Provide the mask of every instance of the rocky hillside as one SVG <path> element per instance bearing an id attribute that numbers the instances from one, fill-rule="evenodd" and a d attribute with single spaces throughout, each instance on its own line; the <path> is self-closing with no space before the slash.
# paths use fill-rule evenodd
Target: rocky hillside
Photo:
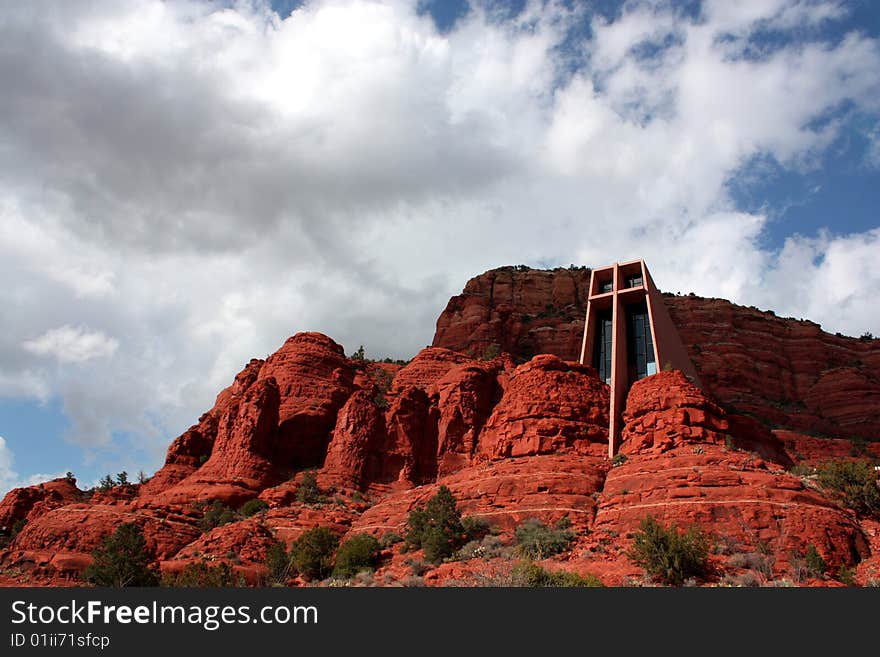
<path id="1" fill-rule="evenodd" d="M 728 409 L 753 416 L 771 428 L 783 427 L 815 435 L 873 440 L 880 438 L 880 339 L 865 340 L 826 333 L 814 322 L 777 317 L 774 313 L 741 306 L 720 299 L 667 295 L 663 297 L 707 392 Z M 477 356 L 502 350 L 523 361 L 539 353 L 551 353 L 572 361 L 579 357 L 589 279 L 589 269 L 534 270 L 522 267 L 506 267 L 484 273 L 468 281 L 462 294 L 452 298 L 438 320 L 433 345 Z"/>
<path id="2" fill-rule="evenodd" d="M 843 580 L 864 583 L 880 578 L 880 525 L 866 513 L 853 511 L 818 483 L 807 466 L 830 458 L 850 459 L 856 447 L 870 457 L 880 457 L 879 444 L 807 435 L 819 421 L 845 423 L 850 436 L 877 421 L 870 385 L 844 387 L 868 366 L 836 365 L 810 379 L 817 366 L 805 354 L 813 347 L 831 361 L 850 349 L 869 364 L 878 353 L 874 344 L 822 334 L 815 325 L 787 320 L 715 300 L 670 297 L 670 305 L 710 392 L 697 389 L 678 372 L 664 372 L 636 383 L 628 397 L 621 455 L 611 461 L 606 457 L 608 390 L 593 370 L 570 360 L 579 335 L 587 270 L 523 271 L 508 267 L 476 278 L 440 317 L 435 346 L 424 349 L 405 366 L 348 359 L 335 341 L 318 333 L 297 333 L 266 360 L 251 360 L 195 424 L 170 444 L 164 466 L 146 483 L 84 492 L 65 479 L 11 492 L 0 503 L 0 521 L 7 545 L 0 552 L 0 584 L 77 584 L 96 547 L 122 523 L 136 523 L 143 531 L 149 552 L 167 576 L 196 564 L 225 565 L 252 584 L 265 582 L 267 551 L 279 542 L 288 548 L 311 527 L 324 526 L 341 538 L 369 533 L 382 541 L 376 572 L 354 581 L 381 585 L 506 584 L 522 555 L 515 548 L 517 529 L 536 519 L 567 534 L 565 549 L 553 556 L 537 555 L 544 569 L 597 576 L 605 585 L 644 584 L 646 573 L 626 556 L 642 520 L 650 515 L 665 524 L 698 525 L 711 534 L 714 547 L 702 584 L 789 582 L 830 586 Z M 493 528 L 489 535 L 462 546 L 456 557 L 437 564 L 427 563 L 421 550 L 401 550 L 409 513 L 434 496 L 443 485 L 452 492 L 463 514 Z M 804 558 L 813 549 L 826 561 L 828 573 L 805 575 Z M 780 409 L 778 399 L 811 399 L 816 410 Z M 761 396 L 758 375 L 745 364 L 749 350 L 769 392 Z M 790 429 L 773 431 L 755 417 L 777 420 Z M 315 582 L 293 573 L 286 580 L 291 586 Z M 773 361 L 778 376 L 762 368 Z"/>

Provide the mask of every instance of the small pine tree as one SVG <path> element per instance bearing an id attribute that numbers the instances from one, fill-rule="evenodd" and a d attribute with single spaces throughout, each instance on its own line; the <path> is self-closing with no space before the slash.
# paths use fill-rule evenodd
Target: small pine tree
<path id="1" fill-rule="evenodd" d="M 76 483 L 76 479 L 72 471 L 67 471 L 65 475 L 65 480 L 69 483 L 74 484 Z"/>
<path id="2" fill-rule="evenodd" d="M 322 497 L 322 492 L 317 483 L 317 473 L 313 470 L 308 470 L 303 473 L 301 482 L 296 491 L 296 500 L 302 503 L 312 504 L 320 502 Z"/>
<path id="3" fill-rule="evenodd" d="M 114 487 L 115 483 L 111 475 L 108 474 L 100 480 L 98 487 L 100 491 L 108 491 Z"/>
<path id="4" fill-rule="evenodd" d="M 323 579 L 329 576 L 333 568 L 333 555 L 339 543 L 339 538 L 330 528 L 318 526 L 306 531 L 292 544 L 290 552 L 290 560 L 293 568 L 307 579 Z"/>
<path id="5" fill-rule="evenodd" d="M 130 485 L 128 478 L 128 473 L 125 471 L 121 471 L 123 472 L 118 473 L 116 477 L 117 484 L 121 486 L 126 486 Z"/>
<path id="6" fill-rule="evenodd" d="M 363 345 L 360 345 L 358 349 L 351 355 L 351 360 L 357 360 L 361 361 L 365 360 L 365 350 Z"/>
<path id="7" fill-rule="evenodd" d="M 272 584 L 282 584 L 286 582 L 290 575 L 292 567 L 290 556 L 282 542 L 278 541 L 271 544 L 267 550 L 266 557 L 264 561 L 267 571 L 267 583 Z"/>
<path id="8" fill-rule="evenodd" d="M 105 537 L 102 542 L 102 546 L 91 553 L 95 561 L 84 571 L 83 576 L 86 581 L 97 586 L 110 587 L 156 586 L 159 582 L 158 574 L 152 565 L 141 528 L 136 523 L 122 523 L 113 534 Z"/>
<path id="9" fill-rule="evenodd" d="M 148 482 L 149 478 L 143 470 L 141 469 L 138 474 L 137 480 L 138 484 L 142 485 Z"/>
<path id="10" fill-rule="evenodd" d="M 446 486 L 440 486 L 437 494 L 429 500 L 425 506 L 412 510 L 408 521 L 407 546 L 416 548 L 420 547 L 424 550 L 425 558 L 432 563 L 440 563 L 444 558 L 452 556 L 463 543 L 467 535 L 461 521 L 461 513 L 451 492 Z"/>
<path id="11" fill-rule="evenodd" d="M 342 543 L 337 551 L 336 562 L 333 572 L 333 577 L 350 578 L 363 570 L 373 570 L 379 557 L 380 549 L 379 540 L 368 534 L 357 534 Z"/>

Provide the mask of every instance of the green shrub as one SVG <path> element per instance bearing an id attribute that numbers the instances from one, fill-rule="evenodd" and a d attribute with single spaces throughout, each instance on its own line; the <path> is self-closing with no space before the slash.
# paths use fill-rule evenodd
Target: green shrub
<path id="1" fill-rule="evenodd" d="M 210 507 L 207 508 L 201 520 L 197 523 L 200 529 L 204 532 L 208 532 L 215 528 L 232 522 L 236 519 L 236 515 L 233 509 L 225 505 L 218 500 L 214 500 Z"/>
<path id="2" fill-rule="evenodd" d="M 379 542 L 381 549 L 387 549 L 396 544 L 404 541 L 404 538 L 395 532 L 387 532 L 380 537 Z"/>
<path id="3" fill-rule="evenodd" d="M 536 518 L 531 518 L 526 520 L 518 526 L 515 532 L 515 537 L 518 550 L 522 556 L 539 560 L 567 550 L 575 537 L 574 533 L 568 529 L 567 518 L 554 528 L 550 528 Z"/>
<path id="4" fill-rule="evenodd" d="M 839 581 L 847 586 L 855 586 L 855 569 L 842 563 L 838 570 L 837 578 Z"/>
<path id="5" fill-rule="evenodd" d="M 322 501 L 322 492 L 317 483 L 317 473 L 313 470 L 308 470 L 303 473 L 301 482 L 296 491 L 295 497 L 297 501 L 307 504 L 313 504 Z"/>
<path id="6" fill-rule="evenodd" d="M 292 571 L 291 558 L 282 542 L 275 542 L 268 548 L 264 564 L 267 569 L 267 584 L 282 584 L 286 582 Z"/>
<path id="7" fill-rule="evenodd" d="M 323 579 L 330 575 L 333 569 L 333 556 L 339 542 L 338 536 L 329 528 L 318 526 L 303 533 L 292 545 L 290 551 L 290 560 L 292 567 L 306 579 Z"/>
<path id="8" fill-rule="evenodd" d="M 349 578 L 354 576 L 362 570 L 374 570 L 378 560 L 380 549 L 379 541 L 371 535 L 365 534 L 356 534 L 341 544 L 337 552 L 335 565 L 332 576 L 342 578 Z"/>
<path id="9" fill-rule="evenodd" d="M 446 486 L 440 486 L 437 494 L 428 501 L 426 505 L 413 510 L 409 515 L 406 541 L 407 547 L 422 548 L 426 559 L 434 564 L 439 563 L 445 558 L 452 556 L 465 541 L 465 532 L 461 519 L 461 515 L 454 497 Z"/>
<path id="10" fill-rule="evenodd" d="M 165 587 L 227 587 L 242 586 L 246 583 L 242 577 L 236 577 L 233 570 L 229 564 L 222 562 L 215 566 L 210 566 L 203 560 L 196 563 L 190 563 L 183 570 L 176 574 L 166 573 L 161 577 L 161 585 Z"/>
<path id="11" fill-rule="evenodd" d="M 612 457 L 611 462 L 612 467 L 617 467 L 625 463 L 628 458 L 625 454 L 621 453 L 617 453 Z"/>
<path id="12" fill-rule="evenodd" d="M 814 544 L 810 544 L 806 550 L 805 559 L 805 564 L 807 573 L 815 577 L 820 576 L 826 572 L 827 568 L 827 564 L 819 552 Z"/>
<path id="13" fill-rule="evenodd" d="M 675 586 L 681 586 L 687 578 L 703 576 L 707 569 L 710 546 L 710 538 L 699 528 L 694 526 L 681 533 L 673 523 L 668 529 L 649 516 L 641 522 L 628 556 L 633 563 L 643 567 L 649 575 L 664 584 Z"/>
<path id="14" fill-rule="evenodd" d="M 594 575 L 590 574 L 583 576 L 568 571 L 549 571 L 530 561 L 518 563 L 514 568 L 512 575 L 512 582 L 513 586 L 530 587 L 604 587 L 600 579 Z"/>
<path id="15" fill-rule="evenodd" d="M 254 515 L 269 508 L 268 502 L 255 498 L 248 501 L 239 509 L 239 513 L 245 517 L 249 517 Z"/>
<path id="16" fill-rule="evenodd" d="M 88 582 L 98 586 L 113 587 L 156 586 L 159 581 L 158 574 L 151 564 L 151 560 L 141 528 L 134 523 L 125 523 L 120 525 L 112 535 L 104 537 L 101 547 L 93 551 L 93 563 L 83 572 L 83 578 Z"/>
<path id="17" fill-rule="evenodd" d="M 841 497 L 845 505 L 862 515 L 880 518 L 880 490 L 877 483 L 878 474 L 875 470 L 871 462 L 864 460 L 859 461 L 832 461 L 821 464 L 817 469 L 819 483 L 823 486 L 838 493 Z"/>
<path id="18" fill-rule="evenodd" d="M 491 527 L 487 521 L 479 517 L 473 516 L 462 518 L 462 525 L 465 537 L 465 541 L 479 541 L 491 532 Z"/>

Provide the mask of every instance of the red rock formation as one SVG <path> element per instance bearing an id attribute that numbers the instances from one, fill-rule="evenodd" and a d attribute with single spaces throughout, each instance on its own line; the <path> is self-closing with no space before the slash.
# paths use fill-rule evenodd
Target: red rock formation
<path id="1" fill-rule="evenodd" d="M 679 371 L 658 372 L 657 374 L 636 382 L 630 389 L 623 417 L 625 424 L 622 434 L 621 453 L 628 454 L 648 451 L 663 452 L 687 442 L 703 442 L 724 444 L 729 426 L 722 409 L 707 398 L 705 394 Z"/>
<path id="2" fill-rule="evenodd" d="M 705 385 L 698 389 L 678 372 L 663 372 L 636 383 L 628 393 L 621 449 L 625 459 L 607 460 L 608 389 L 592 369 L 558 357 L 576 358 L 580 343 L 588 270 L 535 271 L 503 268 L 474 279 L 439 319 L 435 347 L 425 349 L 405 366 L 347 360 L 340 346 L 320 333 L 298 333 L 266 360 L 252 360 L 218 396 L 215 405 L 169 447 L 165 466 L 145 485 L 114 489 L 81 502 L 75 487 L 58 481 L 12 492 L 0 504 L 0 524 L 27 516 L 27 525 L 0 554 L 0 565 L 13 568 L 0 582 L 69 584 L 91 560 L 91 551 L 122 522 L 137 522 L 165 572 L 177 572 L 198 560 L 226 561 L 253 584 L 260 580 L 266 548 L 277 539 L 288 545 L 307 529 L 324 524 L 340 534 L 404 532 L 409 512 L 447 485 L 465 515 L 480 516 L 497 528 L 508 555 L 440 565 L 424 574 L 425 583 L 505 581 L 513 565 L 510 552 L 517 524 L 533 516 L 549 524 L 568 517 L 574 535 L 570 550 L 543 561 L 548 569 L 597 574 L 609 585 L 640 579 L 643 572 L 626 557 L 632 537 L 646 514 L 683 526 L 697 522 L 719 539 L 725 550 L 711 557 L 716 574 L 744 572 L 741 563 L 759 552 L 770 554 L 772 577 L 789 577 L 808 545 L 814 545 L 833 569 L 858 564 L 857 581 L 865 582 L 879 574 L 880 524 L 857 516 L 815 486 L 814 480 L 785 472 L 793 462 L 855 457 L 855 452 L 880 455 L 880 444 L 821 438 L 804 432 L 840 430 L 843 435 L 876 434 L 878 343 L 826 335 L 818 327 L 718 301 L 687 297 L 665 298 Z M 192 501 L 221 500 L 235 507 L 257 495 L 271 508 L 202 533 L 198 525 L 203 513 Z M 410 576 L 415 555 L 402 555 L 397 548 L 383 552 L 384 564 L 375 577 L 388 584 Z M 296 501 L 306 467 L 316 467 L 323 498 L 312 505 Z M 480 361 L 465 354 L 491 355 L 497 345 L 510 350 L 523 363 L 517 367 L 508 353 Z M 827 578 L 803 583 L 820 586 Z"/>
<path id="3" fill-rule="evenodd" d="M 278 432 L 274 440 L 272 460 L 278 468 L 318 466 L 323 462 L 338 411 L 354 390 L 354 371 L 341 346 L 325 335 L 313 333 L 299 333 L 288 339 L 280 349 L 268 358 L 258 374 L 260 379 L 275 378 L 280 394 L 280 400 Z"/>
<path id="4" fill-rule="evenodd" d="M 583 454 L 602 455 L 607 448 L 608 404 L 609 387 L 600 381 L 594 369 L 550 355 L 541 355 L 518 367 L 511 376 L 507 389 L 479 436 L 478 453 L 483 458 L 496 459 L 549 453 L 571 449 Z"/>
<path id="5" fill-rule="evenodd" d="M 824 333 L 818 325 L 808 321 L 778 318 L 772 313 L 735 305 L 723 300 L 666 296 L 664 300 L 693 361 L 705 390 L 728 406 L 757 417 L 773 427 L 784 427 L 808 433 L 842 437 L 872 438 L 880 434 L 880 381 L 874 374 L 880 366 L 880 340 L 862 340 Z"/>
<path id="6" fill-rule="evenodd" d="M 31 521 L 54 508 L 79 501 L 82 495 L 81 491 L 77 488 L 75 479 L 58 478 L 44 483 L 26 487 L 13 489 L 0 502 L 0 528 L 10 528 L 19 521 L 24 520 Z"/>
<path id="7" fill-rule="evenodd" d="M 478 516 L 493 525 L 510 530 L 526 519 L 535 517 L 552 524 L 567 515 L 575 528 L 591 527 L 596 506 L 595 496 L 601 489 L 608 462 L 601 457 L 569 453 L 507 459 L 475 465 L 439 479 L 437 483 L 395 492 L 369 508 L 354 521 L 351 532 L 367 532 L 380 536 L 389 532 L 404 533 L 409 512 L 436 494 L 440 485 L 448 486 L 464 516 Z"/>
<path id="8" fill-rule="evenodd" d="M 322 471 L 323 477 L 322 483 L 345 487 L 360 488 L 367 483 L 367 470 L 373 446 L 384 442 L 386 433 L 383 412 L 376 404 L 372 393 L 364 390 L 354 393 L 339 412 Z"/>
<path id="9" fill-rule="evenodd" d="M 437 407 L 439 412 L 438 429 L 437 471 L 440 476 L 449 474 L 469 465 L 476 450 L 478 437 L 495 405 L 500 399 L 508 378 L 504 369 L 506 364 L 501 358 L 488 362 L 472 363 L 461 365 L 450 370 L 435 385 L 438 395 Z"/>
<path id="10" fill-rule="evenodd" d="M 502 351 L 510 353 L 522 362 L 541 352 L 555 354 L 566 360 L 576 360 L 579 356 L 590 273 L 588 268 L 557 269 L 550 271 L 532 269 L 525 267 L 503 267 L 491 270 L 468 281 L 462 294 L 451 298 L 445 310 L 438 319 L 433 346 L 442 347 L 477 357 Z"/>
<path id="11" fill-rule="evenodd" d="M 778 318 L 772 313 L 736 305 L 720 299 L 665 295 L 664 301 L 699 374 L 704 389 L 728 409 L 756 417 L 769 426 L 832 436 L 873 438 L 880 435 L 880 380 L 875 374 L 880 368 L 880 340 L 863 340 L 825 333 L 818 325 L 808 321 Z M 432 345 L 478 356 L 493 343 L 522 360 L 546 352 L 568 359 L 578 359 L 583 329 L 585 292 L 589 282 L 589 270 L 536 270 L 507 267 L 489 271 L 470 280 L 461 295 L 452 298 L 438 321 Z"/>

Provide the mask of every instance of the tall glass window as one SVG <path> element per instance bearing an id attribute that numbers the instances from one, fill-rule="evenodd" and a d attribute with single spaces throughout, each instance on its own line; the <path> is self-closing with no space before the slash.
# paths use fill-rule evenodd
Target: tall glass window
<path id="1" fill-rule="evenodd" d="M 626 307 L 627 329 L 628 371 L 630 383 L 637 380 L 656 373 L 656 366 L 654 350 L 651 334 L 650 325 L 646 303 L 642 303 Z"/>
<path id="2" fill-rule="evenodd" d="M 611 383 L 612 365 L 612 350 L 613 334 L 612 311 L 610 309 L 597 312 L 596 325 L 596 333 L 594 341 L 594 355 L 593 362 L 599 373 L 600 378 L 607 383 Z"/>

